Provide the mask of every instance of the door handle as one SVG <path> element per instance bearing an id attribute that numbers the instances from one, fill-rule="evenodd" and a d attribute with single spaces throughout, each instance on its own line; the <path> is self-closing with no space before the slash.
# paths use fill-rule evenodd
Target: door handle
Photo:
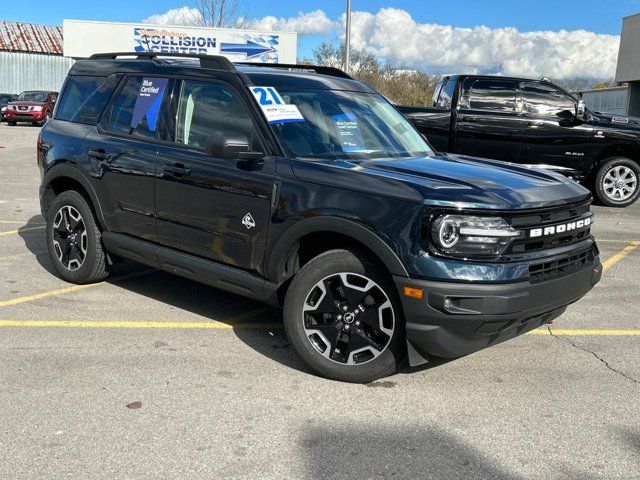
<path id="1" fill-rule="evenodd" d="M 467 115 L 461 117 L 461 119 L 462 121 L 467 122 L 474 123 L 479 121 L 478 117 L 472 116 L 465 116 Z"/>
<path id="2" fill-rule="evenodd" d="M 542 121 L 532 121 L 528 122 L 528 124 L 529 127 L 536 128 L 544 126 L 544 122 Z"/>
<path id="3" fill-rule="evenodd" d="M 175 165 L 177 166 L 164 166 L 163 170 L 165 174 L 169 174 L 178 177 L 185 177 L 190 175 L 191 174 L 191 170 L 187 168 L 183 167 L 185 166 Z"/>
<path id="4" fill-rule="evenodd" d="M 100 148 L 96 149 L 91 149 L 87 151 L 88 156 L 100 161 L 108 161 L 111 157 L 111 155 L 107 153 L 104 149 Z"/>

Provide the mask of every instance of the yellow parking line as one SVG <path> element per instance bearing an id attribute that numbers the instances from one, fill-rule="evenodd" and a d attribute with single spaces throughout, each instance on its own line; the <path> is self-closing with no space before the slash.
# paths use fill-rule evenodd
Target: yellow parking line
<path id="1" fill-rule="evenodd" d="M 47 226 L 39 226 L 35 227 L 29 227 L 13 230 L 0 232 L 0 236 L 4 236 L 16 234 L 20 233 L 24 233 L 38 231 L 44 230 Z"/>
<path id="2" fill-rule="evenodd" d="M 16 221 L 0 220 L 0 224 L 17 225 L 24 225 L 28 223 L 28 221 Z M 45 226 L 45 224 L 36 224 L 39 226 Z"/>
<path id="3" fill-rule="evenodd" d="M 31 295 L 0 301 L 0 307 L 5 307 L 33 301 L 48 297 L 70 293 L 86 289 L 93 288 L 103 285 L 105 282 L 82 285 L 76 285 Z M 137 272 L 132 274 L 114 278 L 110 281 L 118 281 L 130 279 L 156 271 L 157 270 L 146 270 L 141 272 Z"/>
<path id="4" fill-rule="evenodd" d="M 567 336 L 640 336 L 640 330 L 630 330 L 608 329 L 552 329 L 551 332 L 545 326 L 541 329 L 535 330 L 527 333 L 530 335 L 546 335 Z"/>
<path id="5" fill-rule="evenodd" d="M 77 321 L 55 320 L 14 320 L 0 319 L 0 327 L 39 327 L 62 328 L 92 328 L 115 329 L 132 329 L 136 328 L 143 329 L 225 329 L 241 328 L 242 329 L 278 329 L 282 328 L 282 323 L 248 323 L 230 324 L 217 321 L 201 322 L 174 322 L 152 321 Z"/>
<path id="6" fill-rule="evenodd" d="M 617 263 L 629 255 L 637 248 L 640 246 L 640 241 L 634 241 L 629 244 L 621 251 L 609 258 L 603 262 L 603 270 L 605 271 L 611 268 Z"/>

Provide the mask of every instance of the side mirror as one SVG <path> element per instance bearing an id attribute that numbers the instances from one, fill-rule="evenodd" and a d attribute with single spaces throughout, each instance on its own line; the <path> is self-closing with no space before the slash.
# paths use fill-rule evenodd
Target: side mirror
<path id="1" fill-rule="evenodd" d="M 218 158 L 232 160 L 248 160 L 261 158 L 265 155 L 261 152 L 251 152 L 249 141 L 245 134 L 235 131 L 217 131 L 210 135 L 207 139 L 205 147 L 206 152 L 211 156 Z"/>
<path id="2" fill-rule="evenodd" d="M 576 109 L 576 117 L 580 120 L 586 121 L 588 117 L 588 110 L 586 104 L 584 100 L 580 99 L 577 104 Z"/>

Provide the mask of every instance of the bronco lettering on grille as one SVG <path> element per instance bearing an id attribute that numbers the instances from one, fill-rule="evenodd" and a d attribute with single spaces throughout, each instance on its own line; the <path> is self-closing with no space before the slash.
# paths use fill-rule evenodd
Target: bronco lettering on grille
<path id="1" fill-rule="evenodd" d="M 541 237 L 564 233 L 581 229 L 586 228 L 590 226 L 592 222 L 592 218 L 591 217 L 579 220 L 558 225 L 550 226 L 542 228 L 534 228 L 529 231 L 529 237 L 532 238 Z"/>

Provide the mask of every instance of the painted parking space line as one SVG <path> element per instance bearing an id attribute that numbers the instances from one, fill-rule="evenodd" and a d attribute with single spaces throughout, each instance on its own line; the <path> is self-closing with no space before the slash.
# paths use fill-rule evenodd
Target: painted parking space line
<path id="1" fill-rule="evenodd" d="M 158 270 L 144 270 L 146 271 L 132 273 L 132 274 L 115 277 L 108 282 L 103 282 L 81 285 L 74 285 L 67 287 L 16 298 L 0 301 L 0 307 L 6 307 L 29 302 L 41 299 L 65 294 L 97 287 L 106 284 L 126 280 L 148 274 Z"/>
<path id="2" fill-rule="evenodd" d="M 219 321 L 193 322 L 147 321 L 77 321 L 55 320 L 16 320 L 0 319 L 0 327 L 37 327 L 60 328 L 85 328 L 108 329 L 205 329 L 228 330 L 236 328 L 245 329 L 283 329 L 282 323 L 260 323 L 256 322 L 238 323 L 227 323 Z"/>
<path id="3" fill-rule="evenodd" d="M 603 262 L 603 270 L 606 271 L 625 258 L 629 255 L 640 246 L 640 241 L 634 241 L 629 244 L 622 250 L 614 255 Z"/>
<path id="4" fill-rule="evenodd" d="M 630 330 L 610 329 L 552 329 L 550 332 L 547 327 L 543 327 L 540 329 L 531 331 L 526 334 L 529 335 L 546 335 L 553 336 L 551 335 L 562 336 L 640 336 L 640 330 L 628 329 Z"/>
<path id="5" fill-rule="evenodd" d="M 46 226 L 38 226 L 34 227 L 27 227 L 14 230 L 4 231 L 0 231 L 0 237 L 3 236 L 33 232 L 45 230 Z"/>

